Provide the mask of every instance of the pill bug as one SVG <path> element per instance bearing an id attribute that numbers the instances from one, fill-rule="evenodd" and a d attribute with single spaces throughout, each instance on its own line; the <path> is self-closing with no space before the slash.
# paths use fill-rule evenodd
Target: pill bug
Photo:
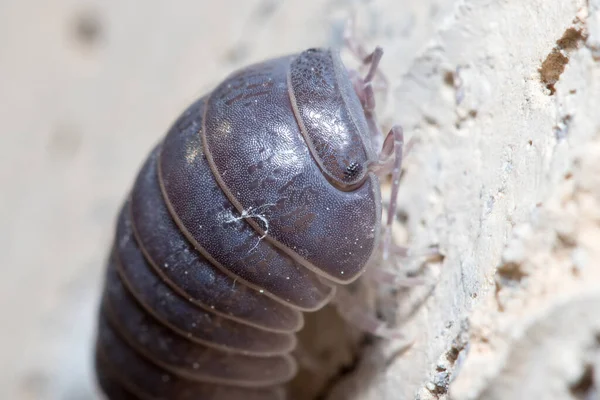
<path id="1" fill-rule="evenodd" d="M 402 131 L 395 127 L 384 139 L 375 124 L 372 80 L 382 53 L 379 47 L 364 61 L 371 66 L 365 79 L 345 68 L 337 50 L 317 48 L 257 63 L 234 72 L 208 94 L 196 100 L 177 119 L 146 160 L 118 217 L 115 237 L 106 271 L 95 350 L 96 378 L 108 399 L 285 399 L 284 385 L 298 370 L 291 354 L 296 345 L 295 333 L 303 326 L 303 313 L 320 309 L 333 298 L 336 286 L 346 284 L 358 278 L 382 241 L 382 211 L 379 174 L 391 172 L 397 184 L 402 150 Z M 395 185 L 391 209 L 395 208 Z"/>

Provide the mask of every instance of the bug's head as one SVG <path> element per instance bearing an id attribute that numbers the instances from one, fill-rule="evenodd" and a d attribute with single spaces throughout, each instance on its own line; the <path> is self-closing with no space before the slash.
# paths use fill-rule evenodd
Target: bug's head
<path id="1" fill-rule="evenodd" d="M 371 83 L 345 67 L 337 51 L 329 49 L 311 48 L 299 54 L 292 62 L 288 78 L 290 97 L 296 118 L 313 157 L 323 173 L 330 182 L 341 190 L 352 190 L 361 185 L 368 174 L 368 164 L 376 158 L 373 137 L 369 124 L 374 122 L 371 117 L 373 100 L 364 88 Z"/>

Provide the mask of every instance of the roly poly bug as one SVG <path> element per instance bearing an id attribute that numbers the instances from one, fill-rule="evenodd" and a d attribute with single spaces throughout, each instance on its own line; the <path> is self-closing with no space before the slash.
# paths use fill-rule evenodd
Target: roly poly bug
<path id="1" fill-rule="evenodd" d="M 375 121 L 372 80 L 383 52 L 378 47 L 366 60 L 370 68 L 364 80 L 345 68 L 337 51 L 326 49 L 309 49 L 301 53 L 272 59 L 240 69 L 185 110 L 147 159 L 119 216 L 114 244 L 107 269 L 96 344 L 97 381 L 109 399 L 284 399 L 283 384 L 294 376 L 297 366 L 290 354 L 296 344 L 295 333 L 303 326 L 303 312 L 319 310 L 332 299 L 337 285 L 347 284 L 359 277 L 380 244 L 389 252 L 389 229 L 383 229 L 379 176 L 393 173 L 392 198 L 385 227 L 389 227 L 394 214 L 403 143 L 402 130 L 395 126 L 384 140 Z"/>

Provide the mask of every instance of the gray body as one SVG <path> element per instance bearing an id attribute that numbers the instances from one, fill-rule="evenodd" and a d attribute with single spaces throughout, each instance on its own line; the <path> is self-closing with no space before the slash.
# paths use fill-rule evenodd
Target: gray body
<path id="1" fill-rule="evenodd" d="M 335 285 L 348 283 L 360 276 L 378 243 L 382 217 L 379 181 L 367 166 L 377 158 L 361 104 L 339 57 L 334 51 L 311 49 L 300 54 L 269 60 L 234 72 L 213 91 L 195 102 L 177 119 L 162 142 L 152 152 L 141 169 L 130 196 L 121 211 L 107 273 L 100 316 L 96 352 L 97 378 L 110 400 L 129 399 L 284 399 L 283 384 L 294 376 L 297 367 L 290 354 L 296 345 L 295 333 L 303 326 L 302 312 L 318 310 L 333 298 Z"/>

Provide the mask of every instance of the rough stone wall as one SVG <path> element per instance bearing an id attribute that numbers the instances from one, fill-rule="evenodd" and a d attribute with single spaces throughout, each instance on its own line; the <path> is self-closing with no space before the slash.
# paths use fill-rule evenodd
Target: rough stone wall
<path id="1" fill-rule="evenodd" d="M 597 309 L 600 292 L 600 207 L 600 120 L 596 110 L 600 109 L 600 54 L 598 44 L 599 2 L 578 1 L 548 2 L 458 1 L 427 43 L 416 54 L 407 72 L 396 82 L 392 104 L 402 124 L 421 141 L 407 165 L 401 204 L 408 218 L 408 228 L 414 243 L 437 241 L 445 254 L 437 287 L 419 314 L 408 323 L 408 328 L 419 336 L 414 346 L 400 357 L 384 355 L 392 343 L 381 343 L 367 353 L 378 352 L 382 371 L 357 398 L 550 399 L 599 399 L 600 321 Z M 373 369 L 371 360 L 339 386 L 330 398 L 348 398 L 347 390 L 362 373 Z"/>
<path id="2" fill-rule="evenodd" d="M 404 340 L 367 340 L 340 321 L 332 308 L 311 316 L 303 340 L 306 368 L 293 385 L 298 398 L 347 399 L 593 399 L 600 381 L 600 197 L 600 0 L 462 0 L 286 1 L 268 0 L 180 1 L 176 5 L 158 1 L 6 0 L 0 4 L 0 129 L 0 217 L 1 311 L 3 318 L 0 346 L 0 399 L 96 399 L 91 370 L 90 351 L 103 266 L 112 235 L 115 215 L 144 157 L 184 107 L 240 65 L 315 45 L 339 44 L 344 19 L 355 9 L 359 31 L 368 45 L 384 46 L 382 68 L 392 84 L 389 96 L 379 101 L 382 124 L 400 123 L 417 142 L 405 164 L 400 203 L 403 218 L 396 233 L 416 248 L 438 243 L 444 260 L 426 267 L 436 284 L 429 297 L 425 289 L 393 291 L 365 288 L 371 305 L 415 342 L 406 349 Z M 413 315 L 411 305 L 422 303 Z"/>

